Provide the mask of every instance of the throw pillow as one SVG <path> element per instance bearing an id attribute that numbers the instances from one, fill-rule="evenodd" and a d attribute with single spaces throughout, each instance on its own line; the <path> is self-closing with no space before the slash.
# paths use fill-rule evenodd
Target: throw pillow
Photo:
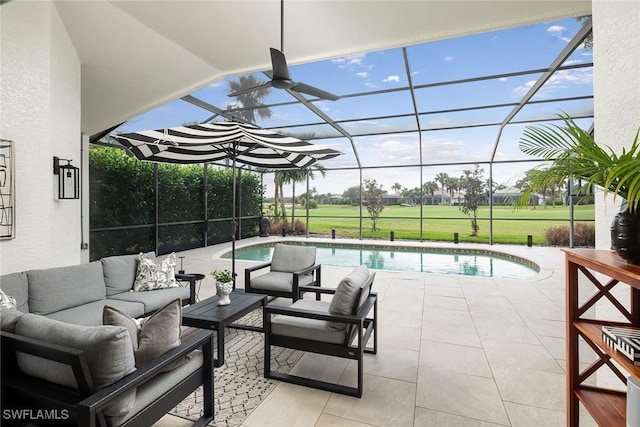
<path id="1" fill-rule="evenodd" d="M 113 307 L 105 306 L 103 310 L 103 325 L 110 325 L 123 326 L 129 331 L 134 350 L 136 368 L 158 357 L 181 344 L 180 337 L 180 331 L 182 311 L 181 301 L 176 299 L 155 313 L 138 324 L 136 320 Z M 182 360 L 164 369 L 169 370 L 181 365 L 186 360 Z"/>
<path id="2" fill-rule="evenodd" d="M 16 309 L 17 307 L 17 303 L 16 299 L 12 297 L 7 294 L 1 289 L 0 290 L 0 305 L 2 308 L 9 309 Z"/>
<path id="3" fill-rule="evenodd" d="M 138 292 L 143 291 L 147 291 L 166 288 L 178 287 L 179 285 L 175 279 L 176 254 L 172 253 L 158 265 L 154 260 L 150 258 L 144 253 L 140 253 L 136 276 L 133 286 L 133 291 Z"/>
<path id="4" fill-rule="evenodd" d="M 360 265 L 353 270 L 350 274 L 341 280 L 331 301 L 329 308 L 329 314 L 346 315 L 353 314 L 354 307 L 359 294 L 361 285 L 366 281 L 369 276 L 369 271 L 366 265 Z M 328 325 L 330 329 L 339 330 L 345 329 L 347 325 L 345 323 L 331 322 Z"/>

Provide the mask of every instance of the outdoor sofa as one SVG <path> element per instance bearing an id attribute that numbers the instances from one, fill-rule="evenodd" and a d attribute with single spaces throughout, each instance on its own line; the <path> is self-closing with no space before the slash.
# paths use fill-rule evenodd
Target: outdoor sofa
<path id="1" fill-rule="evenodd" d="M 3 425 L 48 425 L 53 421 L 85 426 L 149 426 L 199 387 L 203 385 L 204 409 L 202 416 L 194 425 L 206 425 L 213 417 L 213 374 L 212 331 L 199 331 L 181 342 L 180 332 L 182 305 L 195 302 L 195 281 L 188 276 L 177 276 L 188 281 L 190 285 L 134 292 L 131 287 L 139 274 L 139 254 L 105 258 L 86 264 L 8 274 L 0 277 L 2 304 L 0 315 L 2 327 L 2 403 Z M 139 333 L 135 320 L 150 315 Z M 146 259 L 153 259 L 152 254 L 145 254 Z"/>

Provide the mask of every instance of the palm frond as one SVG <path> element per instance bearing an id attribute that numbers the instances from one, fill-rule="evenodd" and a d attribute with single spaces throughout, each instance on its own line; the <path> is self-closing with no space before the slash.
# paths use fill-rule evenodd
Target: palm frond
<path id="1" fill-rule="evenodd" d="M 572 178 L 579 179 L 584 182 L 582 189 L 589 192 L 593 186 L 602 188 L 605 195 L 609 193 L 625 198 L 631 210 L 636 212 L 640 207 L 640 158 L 639 129 L 631 146 L 622 150 L 621 154 L 617 154 L 610 147 L 598 145 L 592 136 L 577 125 L 568 114 L 560 114 L 564 125 L 551 125 L 529 126 L 523 132 L 523 136 L 519 142 L 519 147 L 522 152 L 552 162 L 548 168 L 540 168 L 538 173 L 531 179 L 530 188 L 526 189 L 523 195 L 514 205 L 516 209 L 526 206 L 530 197 L 533 192 Z"/>

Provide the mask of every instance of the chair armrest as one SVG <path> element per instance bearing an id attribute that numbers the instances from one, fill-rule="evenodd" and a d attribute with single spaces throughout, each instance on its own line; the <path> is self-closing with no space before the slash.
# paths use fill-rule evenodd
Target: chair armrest
<path id="1" fill-rule="evenodd" d="M 204 352 L 203 364 L 212 364 L 213 360 L 212 348 L 213 344 L 213 331 L 202 330 L 197 333 L 179 346 L 169 351 L 155 359 L 146 363 L 135 371 L 118 381 L 110 385 L 99 390 L 95 393 L 78 403 L 78 409 L 86 417 L 96 413 L 107 405 L 113 400 L 128 390 L 138 387 L 152 379 L 162 372 L 165 367 L 177 361 L 197 348 L 202 347 Z M 211 365 L 211 373 L 213 369 Z"/>
<path id="2" fill-rule="evenodd" d="M 272 263 L 270 262 L 266 262 L 268 263 L 265 263 L 249 267 L 245 269 L 245 272 L 249 272 L 249 273 L 268 267 L 270 267 Z"/>
<path id="3" fill-rule="evenodd" d="M 293 272 L 292 293 L 293 300 L 295 301 L 301 297 L 301 294 L 299 290 L 299 281 L 301 275 L 306 275 L 311 274 L 313 278 L 313 284 L 319 287 L 321 282 L 321 264 L 314 264 L 314 265 L 298 271 Z M 320 293 L 316 293 L 316 300 L 320 301 Z"/>
<path id="4" fill-rule="evenodd" d="M 265 263 L 246 268 L 245 271 L 245 292 L 252 292 L 251 285 L 251 273 L 271 266 L 272 262 L 269 262 Z"/>
<path id="5" fill-rule="evenodd" d="M 358 324 L 362 322 L 365 316 L 357 315 L 347 315 L 331 314 L 326 312 L 302 309 L 290 307 L 274 306 L 267 305 L 264 309 L 265 316 L 270 319 L 269 314 L 273 314 L 304 318 L 349 324 Z"/>
<path id="6" fill-rule="evenodd" d="M 55 361 L 69 366 L 72 370 L 78 389 L 85 394 L 92 393 L 95 389 L 91 376 L 86 355 L 84 351 L 73 348 L 28 337 L 4 331 L 1 332 L 2 354 L 3 358 L 2 363 L 7 369 L 10 365 L 14 371 L 19 371 L 16 358 L 16 353 L 20 352 L 40 357 L 44 359 Z"/>
<path id="7" fill-rule="evenodd" d="M 325 294 L 335 294 L 336 290 L 336 288 L 331 288 L 316 286 L 299 286 L 299 294 L 301 297 L 304 293 L 309 292 Z"/>
<path id="8" fill-rule="evenodd" d="M 309 274 L 315 271 L 316 270 L 320 270 L 321 266 L 321 264 L 315 264 L 311 266 L 301 270 L 293 272 L 294 275 L 302 275 Z"/>

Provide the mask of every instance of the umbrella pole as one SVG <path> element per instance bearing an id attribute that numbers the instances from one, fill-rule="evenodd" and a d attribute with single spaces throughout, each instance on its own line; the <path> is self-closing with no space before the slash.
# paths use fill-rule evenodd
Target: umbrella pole
<path id="1" fill-rule="evenodd" d="M 233 145 L 232 162 L 232 172 L 233 176 L 232 183 L 233 188 L 232 191 L 232 219 L 231 223 L 232 245 L 232 268 L 233 288 L 235 291 L 236 285 L 235 260 L 235 250 L 236 232 L 237 228 L 236 223 L 236 141 Z"/>

